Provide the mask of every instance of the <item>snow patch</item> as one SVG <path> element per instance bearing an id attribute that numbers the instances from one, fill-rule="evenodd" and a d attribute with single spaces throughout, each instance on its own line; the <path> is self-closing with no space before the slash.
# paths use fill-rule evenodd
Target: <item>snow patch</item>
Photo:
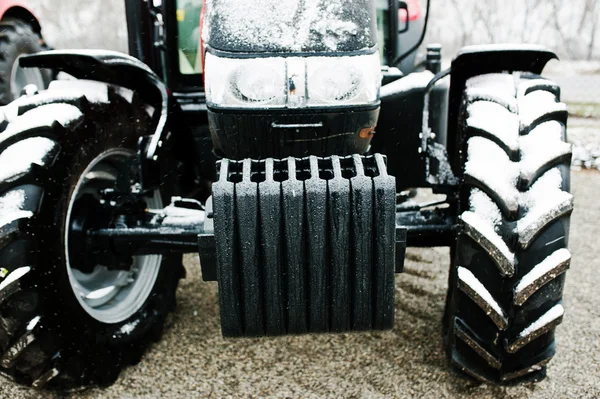
<path id="1" fill-rule="evenodd" d="M 462 283 L 467 285 L 499 315 L 500 315 L 504 318 L 506 318 L 503 311 L 500 306 L 495 300 L 487 289 L 483 285 L 473 274 L 470 270 L 459 266 L 458 269 L 458 276 Z"/>
<path id="2" fill-rule="evenodd" d="M 522 129 L 531 126 L 536 121 L 542 117 L 549 114 L 562 112 L 567 113 L 567 106 L 563 103 L 559 103 L 555 101 L 549 102 L 547 96 L 548 95 L 554 99 L 554 95 L 546 91 L 536 91 L 528 95 L 525 98 L 532 96 L 537 98 L 537 101 L 532 101 L 526 106 L 521 106 L 520 111 Z"/>
<path id="3" fill-rule="evenodd" d="M 42 137 L 32 137 L 16 143 L 9 147 L 0 154 L 0 181 L 10 181 L 28 172 L 32 164 L 36 164 L 40 166 L 44 166 L 56 145 L 52 140 Z"/>
<path id="4" fill-rule="evenodd" d="M 420 89 L 424 89 L 434 77 L 434 74 L 429 71 L 422 71 L 424 72 L 413 73 L 385 85 L 381 89 L 380 95 L 382 99 L 389 96 L 399 93 L 409 92 L 410 91 Z"/>
<path id="5" fill-rule="evenodd" d="M 544 90 L 535 90 L 520 99 L 520 107 L 519 111 L 521 116 L 524 121 L 533 122 L 540 116 L 554 111 L 557 106 L 562 106 L 566 108 L 564 104 L 556 102 L 556 96 L 551 92 Z"/>
<path id="6" fill-rule="evenodd" d="M 336 51 L 350 42 L 356 40 L 360 43 L 370 42 L 370 32 L 360 32 L 355 21 L 370 15 L 368 10 L 361 10 L 344 0 L 316 0 L 312 1 L 296 0 L 270 0 L 222 1 L 207 1 L 205 22 L 202 34 L 204 40 L 208 42 L 214 41 L 210 34 L 218 29 L 229 46 L 259 46 L 264 49 L 299 52 L 312 50 L 316 47 L 325 46 L 327 50 Z M 218 25 L 213 28 L 211 24 Z"/>
<path id="7" fill-rule="evenodd" d="M 63 103 L 57 103 L 55 104 L 48 104 L 44 106 L 32 109 L 15 119 L 7 128 L 4 132 L 5 137 L 10 137 L 25 131 L 32 130 L 44 126 L 50 126 L 56 121 L 60 122 L 64 127 L 77 120 L 83 117 L 82 112 L 76 107 L 72 105 Z"/>
<path id="8" fill-rule="evenodd" d="M 75 80 L 53 81 L 49 86 L 49 91 L 40 94 L 38 97 L 46 93 L 49 98 L 64 98 L 65 100 L 79 98 L 77 97 L 85 96 L 88 101 L 92 103 L 101 103 L 108 104 L 110 101 L 108 95 L 108 86 L 104 83 L 93 81 L 80 79 L 82 80 Z"/>
<path id="9" fill-rule="evenodd" d="M 28 273 L 31 269 L 31 268 L 27 266 L 25 267 L 21 267 L 16 269 L 9 274 L 0 284 L 0 291 L 1 291 L 5 288 L 10 285 L 14 282 L 18 280 L 23 276 Z"/>
<path id="10" fill-rule="evenodd" d="M 33 212 L 22 210 L 26 197 L 25 190 L 14 190 L 9 192 L 0 198 L 0 227 L 11 223 L 19 219 L 29 218 L 33 216 Z"/>
<path id="11" fill-rule="evenodd" d="M 468 160 L 465 165 L 465 173 L 493 190 L 504 202 L 509 211 L 517 212 L 518 208 L 518 200 L 519 192 L 517 186 L 519 175 L 519 169 L 518 164 L 511 162 L 507 154 L 500 147 L 490 140 L 485 138 L 476 136 L 468 139 Z"/>
<path id="12" fill-rule="evenodd" d="M 498 103 L 487 101 L 476 101 L 468 106 L 467 111 L 469 115 L 466 122 L 468 126 L 477 130 L 491 134 L 500 140 L 509 149 L 513 152 L 518 151 L 519 145 L 519 132 L 520 124 L 518 115 L 514 114 Z"/>
<path id="13" fill-rule="evenodd" d="M 486 194 L 478 188 L 472 188 L 470 194 L 470 209 L 490 224 L 496 231 L 502 222 L 502 215 L 500 210 L 494 201 Z"/>
<path id="14" fill-rule="evenodd" d="M 520 137 L 520 147 L 521 159 L 519 163 L 522 179 L 527 182 L 531 181 L 534 177 L 538 170 L 551 161 L 566 156 L 571 153 L 571 144 L 567 143 L 563 141 L 564 131 L 563 125 L 559 122 L 555 121 L 548 121 L 537 126 L 527 135 Z"/>
<path id="15" fill-rule="evenodd" d="M 123 334 L 129 335 L 130 333 L 134 331 L 135 327 L 138 325 L 140 320 L 138 319 L 131 322 L 124 324 L 119 330 L 120 333 Z"/>
<path id="16" fill-rule="evenodd" d="M 573 196 L 567 192 L 562 190 L 562 176 L 559 168 L 555 168 L 548 171 L 536 181 L 528 191 L 522 194 L 521 203 L 522 207 L 527 211 L 526 215 L 517 222 L 516 228 L 519 236 L 532 235 L 548 221 L 547 218 L 552 218 L 559 215 L 565 206 L 572 208 Z"/>
<path id="17" fill-rule="evenodd" d="M 561 304 L 557 304 L 533 323 L 522 331 L 519 335 L 519 339 L 525 338 L 532 334 L 533 334 L 564 315 L 564 308 Z"/>
<path id="18" fill-rule="evenodd" d="M 428 146 L 427 152 L 429 156 L 427 162 L 428 181 L 433 184 L 448 184 L 452 185 L 457 183 L 458 181 L 451 168 L 448 158 L 446 147 L 436 142 L 431 142 Z M 429 169 L 430 165 L 429 157 L 437 159 L 439 167 L 436 175 L 432 175 Z"/>
<path id="19" fill-rule="evenodd" d="M 466 211 L 460 217 L 466 224 L 470 226 L 489 241 L 510 264 L 514 265 L 515 256 L 511 251 L 500 235 L 495 230 L 493 225 L 489 223 L 489 221 L 485 220 L 477 213 Z M 495 255 L 494 257 L 497 261 L 499 260 Z"/>
<path id="20" fill-rule="evenodd" d="M 515 79 L 512 74 L 500 73 L 498 74 L 488 74 L 475 76 L 467 80 L 466 86 L 469 90 L 482 88 L 487 93 L 492 93 L 496 96 L 502 98 L 510 98 L 514 99 L 516 95 L 516 90 Z"/>
<path id="21" fill-rule="evenodd" d="M 569 261 L 572 257 L 568 249 L 563 248 L 554 252 L 541 262 L 535 266 L 532 270 L 523 277 L 515 289 L 515 294 L 517 295 L 544 276 L 550 273 L 560 265 L 565 262 Z"/>
<path id="22" fill-rule="evenodd" d="M 28 323 L 27 327 L 26 327 L 28 331 L 29 331 L 33 330 L 38 323 L 40 319 L 40 316 L 36 316 Z"/>

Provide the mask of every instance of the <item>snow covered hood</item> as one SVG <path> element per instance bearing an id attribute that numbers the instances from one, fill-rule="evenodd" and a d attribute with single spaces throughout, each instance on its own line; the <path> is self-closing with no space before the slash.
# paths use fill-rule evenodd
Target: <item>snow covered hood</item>
<path id="1" fill-rule="evenodd" d="M 373 48 L 377 42 L 376 21 L 374 3 L 369 0 L 207 0 L 203 39 L 212 48 L 224 51 L 239 52 L 351 52 Z"/>

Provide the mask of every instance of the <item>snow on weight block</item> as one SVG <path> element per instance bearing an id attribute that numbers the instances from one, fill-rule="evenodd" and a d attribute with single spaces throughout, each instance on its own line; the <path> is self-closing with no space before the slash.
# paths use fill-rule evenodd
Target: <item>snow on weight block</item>
<path id="1" fill-rule="evenodd" d="M 319 157 L 232 161 L 226 159 L 220 162 L 218 181 L 213 185 L 214 220 L 221 319 L 223 335 L 229 337 L 315 333 L 391 329 L 394 317 L 395 220 L 395 179 L 387 174 L 384 157 L 378 154 L 373 156 Z"/>

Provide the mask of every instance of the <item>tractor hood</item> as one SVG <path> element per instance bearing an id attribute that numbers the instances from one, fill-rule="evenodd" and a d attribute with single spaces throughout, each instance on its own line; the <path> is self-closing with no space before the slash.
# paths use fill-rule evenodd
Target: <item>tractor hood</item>
<path id="1" fill-rule="evenodd" d="M 211 49 L 228 52 L 247 53 L 349 53 L 353 53 L 373 50 L 377 43 L 376 17 L 373 2 L 369 0 L 248 0 L 208 0 L 206 9 L 207 13 L 203 30 L 203 40 Z"/>

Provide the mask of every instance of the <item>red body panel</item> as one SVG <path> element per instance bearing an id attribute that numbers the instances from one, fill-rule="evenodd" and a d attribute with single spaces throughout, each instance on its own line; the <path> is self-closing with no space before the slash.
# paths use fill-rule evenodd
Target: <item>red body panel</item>
<path id="1" fill-rule="evenodd" d="M 10 8 L 17 7 L 22 8 L 26 10 L 31 14 L 35 16 L 31 9 L 26 6 L 23 2 L 16 0 L 0 0 L 0 19 L 3 17 L 7 10 L 12 9 Z M 37 16 L 36 19 L 38 19 Z"/>
<path id="2" fill-rule="evenodd" d="M 409 21 L 413 21 L 419 19 L 422 13 L 421 7 L 420 0 L 405 0 L 408 6 Z M 406 21 L 406 13 L 404 10 L 400 10 L 399 17 L 400 22 L 405 23 Z"/>

